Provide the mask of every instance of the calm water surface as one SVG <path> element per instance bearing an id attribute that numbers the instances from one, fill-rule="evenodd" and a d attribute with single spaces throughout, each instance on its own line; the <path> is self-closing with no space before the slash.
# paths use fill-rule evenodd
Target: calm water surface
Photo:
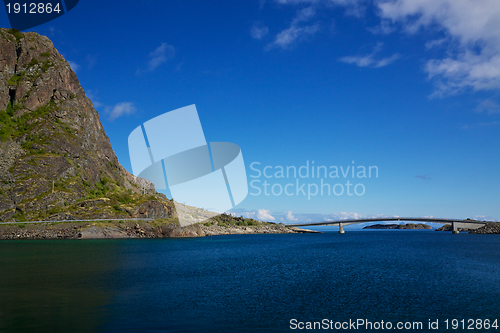
<path id="1" fill-rule="evenodd" d="M 276 235 L 237 235 L 208 238 L 138 240 L 16 241 L 0 241 L 0 332 L 292 332 L 289 320 L 307 321 L 365 319 L 373 321 L 420 321 L 427 325 L 429 319 L 500 319 L 500 237 L 496 235 L 475 235 L 406 230 L 370 231 L 348 231 L 344 236 L 337 233 Z M 492 332 L 500 330 L 477 330 L 473 332 Z M 442 324 L 437 331 L 446 331 Z"/>

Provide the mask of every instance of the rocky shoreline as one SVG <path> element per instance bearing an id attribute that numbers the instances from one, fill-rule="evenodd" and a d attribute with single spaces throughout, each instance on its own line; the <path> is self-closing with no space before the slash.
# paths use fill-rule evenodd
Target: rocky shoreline
<path id="1" fill-rule="evenodd" d="M 469 233 L 474 234 L 500 234 L 500 223 L 490 222 L 484 226 L 480 228 L 471 230 L 469 230 Z"/>
<path id="2" fill-rule="evenodd" d="M 467 232 L 471 234 L 500 234 L 500 223 L 498 222 L 488 222 L 483 226 L 477 229 L 458 228 L 458 231 L 463 232 Z M 452 227 L 451 224 L 446 224 L 439 228 L 435 229 L 435 231 L 452 231 Z"/>
<path id="3" fill-rule="evenodd" d="M 147 222 L 114 222 L 113 221 L 89 223 L 85 222 L 57 222 L 36 224 L 22 223 L 0 225 L 0 240 L 41 239 L 109 239 L 132 238 L 168 238 L 191 237 L 199 237 L 219 235 L 242 234 L 272 234 L 295 233 L 318 233 L 314 231 L 292 227 L 288 227 L 282 224 L 265 224 L 257 226 L 239 226 L 233 225 L 229 226 L 214 224 L 209 225 L 197 224 L 181 227 L 178 223 L 157 221 Z"/>

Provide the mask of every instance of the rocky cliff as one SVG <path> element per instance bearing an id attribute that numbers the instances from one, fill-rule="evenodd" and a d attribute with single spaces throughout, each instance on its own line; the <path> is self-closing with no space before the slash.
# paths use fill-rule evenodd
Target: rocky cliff
<path id="1" fill-rule="evenodd" d="M 473 229 L 469 230 L 469 233 L 476 234 L 500 234 L 500 222 L 488 222 L 482 227 L 477 229 Z"/>
<path id="2" fill-rule="evenodd" d="M 47 220 L 61 220 L 85 218 L 138 217 L 149 217 L 168 218 L 174 215 L 172 202 L 156 192 L 150 182 L 134 177 L 120 165 L 101 124 L 98 113 L 85 95 L 76 75 L 48 38 L 33 32 L 22 33 L 11 29 L 0 29 L 0 221 Z"/>

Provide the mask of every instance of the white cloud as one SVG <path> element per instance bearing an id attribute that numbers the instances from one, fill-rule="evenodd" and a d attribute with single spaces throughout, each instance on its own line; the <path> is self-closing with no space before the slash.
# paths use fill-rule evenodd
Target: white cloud
<path id="1" fill-rule="evenodd" d="M 425 70 L 430 78 L 435 80 L 436 89 L 432 96 L 442 96 L 454 94 L 462 92 L 471 87 L 474 91 L 500 89 L 500 54 L 491 55 L 481 54 L 477 55 L 471 50 L 466 50 L 455 57 L 450 57 L 443 59 L 437 59 L 429 60 L 425 66 Z"/>
<path id="2" fill-rule="evenodd" d="M 369 218 L 377 218 L 390 217 L 383 214 L 373 215 L 365 215 L 354 212 L 336 212 L 338 213 L 324 214 L 298 214 L 294 215 L 294 223 L 318 222 L 329 221 L 334 221 L 353 220 Z M 285 213 L 283 220 L 286 220 L 286 215 Z M 390 216 L 395 217 L 397 216 Z"/>
<path id="3" fill-rule="evenodd" d="M 292 211 L 289 211 L 285 212 L 285 217 L 287 221 L 297 221 L 297 219 L 292 213 Z"/>
<path id="4" fill-rule="evenodd" d="M 172 46 L 166 43 L 161 43 L 161 45 L 154 50 L 154 51 L 150 53 L 149 57 L 150 59 L 148 63 L 148 71 L 152 71 L 154 70 L 162 64 L 171 59 L 174 58 L 175 54 L 175 48 Z"/>
<path id="5" fill-rule="evenodd" d="M 277 3 L 287 5 L 294 5 L 307 3 L 308 4 L 315 4 L 321 1 L 319 0 L 276 0 Z"/>
<path id="6" fill-rule="evenodd" d="M 498 19 L 500 12 L 500 2 L 495 0 L 391 0 L 389 1 L 380 1 L 378 4 L 383 19 L 388 19 L 394 22 L 399 22 L 403 23 L 405 29 L 410 33 L 414 33 L 420 29 L 435 24 L 444 29 L 465 44 L 470 43 L 475 43 L 479 40 L 499 40 L 500 22 Z"/>
<path id="7" fill-rule="evenodd" d="M 491 115 L 491 114 L 495 114 L 500 113 L 500 106 L 498 103 L 491 99 L 484 99 L 476 108 L 476 112 L 480 113 L 485 112 Z"/>
<path id="8" fill-rule="evenodd" d="M 251 33 L 252 38 L 259 40 L 268 35 L 269 31 L 268 27 L 263 25 L 261 22 L 258 22 L 254 23 L 250 30 L 250 35 Z"/>
<path id="9" fill-rule="evenodd" d="M 311 20 L 315 16 L 316 12 L 313 7 L 307 7 L 297 12 L 296 16 L 293 20 L 289 27 L 276 35 L 275 40 L 271 43 L 267 45 L 268 50 L 273 47 L 280 47 L 284 49 L 288 48 L 296 42 L 303 40 L 319 31 L 320 28 L 318 23 L 307 25 L 301 25 L 302 23 Z"/>
<path id="10" fill-rule="evenodd" d="M 425 46 L 427 50 L 432 49 L 432 48 L 440 46 L 447 42 L 447 40 L 446 38 L 442 38 L 442 39 L 433 40 L 426 42 Z"/>
<path id="11" fill-rule="evenodd" d="M 86 61 L 89 69 L 92 69 L 97 62 L 97 60 L 95 56 L 88 54 L 86 57 Z"/>
<path id="12" fill-rule="evenodd" d="M 314 6 L 318 6 L 333 7 L 338 6 L 345 7 L 345 14 L 348 15 L 359 17 L 363 15 L 365 11 L 365 4 L 370 0 L 276 0 L 277 3 L 284 5 L 299 5 L 306 4 Z"/>
<path id="13" fill-rule="evenodd" d="M 105 105 L 97 100 L 97 94 L 92 90 L 90 89 L 86 91 L 86 95 L 92 102 L 95 108 L 99 108 Z"/>
<path id="14" fill-rule="evenodd" d="M 443 59 L 428 60 L 425 70 L 437 85 L 433 96 L 442 96 L 461 92 L 467 89 L 482 90 L 500 89 L 500 0 L 391 0 L 378 2 L 378 5 L 382 19 L 401 24 L 404 30 L 412 35 L 423 29 L 440 29 L 449 40 L 455 42 L 450 45 L 457 45 L 449 49 L 450 56 Z"/>
<path id="15" fill-rule="evenodd" d="M 135 112 L 136 111 L 136 107 L 130 102 L 123 102 L 117 104 L 113 107 L 108 107 L 106 111 L 109 113 L 109 119 L 112 120 L 125 115 L 129 115 Z"/>
<path id="16" fill-rule="evenodd" d="M 407 33 L 415 34 L 425 29 L 434 33 L 441 33 L 443 37 L 429 41 L 425 44 L 426 50 L 438 46 L 447 47 L 447 54 L 441 58 L 428 60 L 423 69 L 435 85 L 435 90 L 432 96 L 444 96 L 459 93 L 468 90 L 500 90 L 500 0 L 275 0 L 276 3 L 283 5 L 306 6 L 308 11 L 325 10 L 337 7 L 343 7 L 346 15 L 363 16 L 370 2 L 376 6 L 376 13 L 381 19 L 380 25 L 369 30 L 377 34 L 388 34 L 400 27 Z M 286 48 L 301 40 L 319 31 L 319 23 L 299 24 L 299 14 L 289 27 L 275 36 L 275 40 L 266 47 Z M 389 58 L 374 59 L 373 55 L 343 57 L 342 61 L 366 67 L 383 67 L 395 61 L 400 55 L 394 54 Z M 303 21 L 311 20 L 313 15 Z"/>
<path id="17" fill-rule="evenodd" d="M 244 213 L 240 214 L 246 218 L 251 218 L 255 217 L 256 213 L 254 212 L 242 212 Z"/>
<path id="18" fill-rule="evenodd" d="M 486 221 L 494 221 L 499 222 L 500 220 L 494 218 L 494 217 L 482 215 L 478 215 L 471 217 L 472 219 Z"/>
<path id="19" fill-rule="evenodd" d="M 334 221 L 338 221 L 356 219 L 371 218 L 398 217 L 393 215 L 391 216 L 382 214 L 374 215 L 365 215 L 354 212 L 340 212 L 328 214 L 319 214 L 313 213 L 299 214 L 295 214 L 291 211 L 279 212 L 273 212 L 271 216 L 270 210 L 262 209 L 254 211 L 248 211 L 244 209 L 241 209 L 233 211 L 236 215 L 241 215 L 247 218 L 254 218 L 258 220 L 271 221 L 279 221 L 290 224 L 311 222 Z"/>
<path id="20" fill-rule="evenodd" d="M 270 216 L 270 211 L 268 210 L 263 209 L 259 209 L 256 214 L 256 216 L 258 220 L 269 221 L 274 221 L 275 219 L 271 214 Z"/>
<path id="21" fill-rule="evenodd" d="M 500 121 L 493 121 L 491 122 L 486 122 L 469 125 L 464 125 L 460 128 L 467 130 L 471 129 L 487 127 L 498 126 L 500 125 Z"/>
<path id="22" fill-rule="evenodd" d="M 274 41 L 266 46 L 266 50 L 275 47 L 279 47 L 283 49 L 289 48 L 298 42 L 304 40 L 320 31 L 321 28 L 319 22 L 312 22 L 306 25 L 305 22 L 310 22 L 316 15 L 317 10 L 331 9 L 340 6 L 345 8 L 345 15 L 360 17 L 364 15 L 366 8 L 365 4 L 371 0 L 275 0 L 275 2 L 281 5 L 303 6 L 304 5 L 308 6 L 298 11 L 291 23 L 289 27 L 276 34 Z M 260 30 L 255 30 L 255 38 L 258 39 Z"/>
<path id="23" fill-rule="evenodd" d="M 400 55 L 396 53 L 389 57 L 376 60 L 373 54 L 371 54 L 364 56 L 347 56 L 339 59 L 340 61 L 351 64 L 355 64 L 359 67 L 372 67 L 377 68 L 386 66 L 392 63 L 396 60 L 400 58 Z"/>
<path id="24" fill-rule="evenodd" d="M 342 212 L 338 213 L 334 213 L 330 215 L 333 217 L 333 220 L 344 220 L 351 219 L 370 218 L 367 216 L 361 215 L 357 213 L 353 212 Z M 374 217 L 376 216 L 371 216 Z"/>
<path id="25" fill-rule="evenodd" d="M 284 30 L 277 35 L 274 42 L 268 45 L 271 46 L 278 46 L 284 49 L 290 46 L 291 44 L 317 32 L 319 29 L 319 24 L 309 25 L 310 26 L 300 27 L 292 26 L 285 30 Z"/>
<path id="26" fill-rule="evenodd" d="M 95 108 L 100 108 L 104 106 L 104 104 L 98 101 L 92 100 L 91 98 L 92 104 L 93 104 Z"/>
<path id="27" fill-rule="evenodd" d="M 316 12 L 316 10 L 312 7 L 307 7 L 297 12 L 296 18 L 295 16 L 294 20 L 293 18 L 292 25 L 295 25 L 301 22 L 304 22 L 309 20 L 315 16 Z"/>
<path id="28" fill-rule="evenodd" d="M 52 26 L 48 27 L 45 31 L 45 35 L 46 34 L 52 37 L 53 36 L 61 34 L 62 32 L 61 30 L 56 28 Z"/>
<path id="29" fill-rule="evenodd" d="M 397 29 L 386 20 L 383 20 L 378 26 L 372 27 L 366 29 L 374 34 L 380 34 L 385 35 L 393 32 Z"/>
<path id="30" fill-rule="evenodd" d="M 400 58 L 400 55 L 396 53 L 389 57 L 382 58 L 376 59 L 376 54 L 380 52 L 383 43 L 377 43 L 372 53 L 364 56 L 348 56 L 340 58 L 339 60 L 346 63 L 350 64 L 354 64 L 360 67 L 369 67 L 378 68 L 383 67 L 389 65 L 395 61 Z"/>
<path id="31" fill-rule="evenodd" d="M 68 62 L 71 68 L 74 72 L 77 72 L 80 67 L 81 66 L 76 63 L 76 62 L 68 60 Z"/>
<path id="32" fill-rule="evenodd" d="M 350 16 L 359 17 L 357 18 L 364 16 L 364 15 L 366 11 L 366 3 L 370 1 L 367 0 L 330 0 L 326 2 L 331 5 L 341 6 L 345 8 L 345 15 Z"/>

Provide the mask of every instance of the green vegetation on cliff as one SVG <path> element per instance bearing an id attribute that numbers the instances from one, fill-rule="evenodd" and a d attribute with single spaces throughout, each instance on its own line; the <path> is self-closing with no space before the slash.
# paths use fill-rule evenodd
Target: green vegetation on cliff
<path id="1" fill-rule="evenodd" d="M 44 117 L 51 112 L 57 111 L 57 107 L 54 101 L 49 101 L 48 103 L 38 108 L 32 112 L 27 112 L 19 116 L 15 116 L 16 111 L 22 108 L 22 104 L 15 103 L 13 107 L 9 101 L 6 109 L 0 112 L 0 122 L 1 126 L 0 131 L 0 138 L 3 143 L 10 139 L 18 139 L 29 133 L 31 133 L 36 126 L 38 126 L 40 121 L 48 121 Z M 22 143 L 30 143 L 34 137 L 30 137 Z"/>
<path id="2" fill-rule="evenodd" d="M 0 29 L 0 57 L 5 65 L 0 70 L 0 180 L 0 221 L 59 220 L 93 218 L 117 218 L 140 217 L 167 218 L 175 216 L 172 202 L 163 195 L 156 192 L 151 182 L 135 178 L 121 166 L 100 123 L 99 115 L 81 87 L 75 74 L 69 65 L 53 46 L 49 39 L 32 32 L 23 33 L 10 29 Z"/>
<path id="3" fill-rule="evenodd" d="M 218 216 L 213 217 L 208 221 L 204 223 L 205 226 L 209 226 L 215 224 L 219 224 L 217 225 L 225 227 L 232 226 L 259 226 L 263 224 L 267 224 L 272 225 L 273 223 L 262 222 L 249 218 L 238 217 L 224 213 Z"/>

